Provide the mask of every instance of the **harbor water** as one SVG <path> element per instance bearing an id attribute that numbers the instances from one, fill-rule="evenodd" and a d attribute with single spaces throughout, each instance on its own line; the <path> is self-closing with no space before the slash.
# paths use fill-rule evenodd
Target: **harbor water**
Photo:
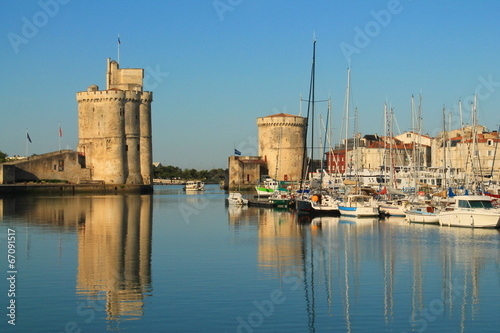
<path id="1" fill-rule="evenodd" d="M 500 298 L 500 232 L 496 229 L 453 228 L 436 225 L 409 224 L 402 218 L 364 218 L 312 217 L 289 210 L 254 207 L 230 207 L 225 204 L 226 193 L 214 185 L 208 185 L 204 192 L 185 193 L 180 186 L 157 186 L 153 195 L 89 195 L 0 197 L 0 268 L 4 277 L 0 283 L 2 306 L 0 332 L 237 332 L 246 333 L 269 332 L 499 332 L 498 305 Z"/>

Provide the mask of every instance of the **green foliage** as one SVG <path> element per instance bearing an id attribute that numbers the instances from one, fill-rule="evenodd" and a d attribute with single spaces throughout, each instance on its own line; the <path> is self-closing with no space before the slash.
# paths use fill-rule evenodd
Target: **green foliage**
<path id="1" fill-rule="evenodd" d="M 1 150 L 0 153 L 0 163 L 2 163 L 6 162 L 6 160 L 8 156 L 7 154 L 2 152 Z"/>
<path id="2" fill-rule="evenodd" d="M 162 166 L 154 168 L 154 179 L 170 179 L 193 180 L 200 180 L 208 182 L 218 182 L 223 179 L 226 172 L 223 168 L 208 170 L 204 170 L 198 171 L 194 169 L 185 169 L 183 170 L 178 167 L 170 166 Z"/>

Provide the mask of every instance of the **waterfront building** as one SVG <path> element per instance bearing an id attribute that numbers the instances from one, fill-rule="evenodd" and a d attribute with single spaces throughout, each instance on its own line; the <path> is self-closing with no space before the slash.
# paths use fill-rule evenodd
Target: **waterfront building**
<path id="1" fill-rule="evenodd" d="M 92 179 L 117 184 L 152 184 L 152 145 L 151 112 L 152 92 L 143 91 L 143 84 L 144 70 L 139 68 L 130 68 L 120 69 L 118 63 L 108 58 L 106 78 L 106 90 L 99 90 L 98 85 L 90 85 L 86 91 L 77 93 L 79 134 L 78 152 L 85 157 L 85 167 L 91 169 Z"/>
<path id="2" fill-rule="evenodd" d="M 118 63 L 107 58 L 106 89 L 100 91 L 97 85 L 90 85 L 86 91 L 77 93 L 79 142 L 77 151 L 62 150 L 14 160 L 0 165 L 0 184 L 12 184 L 22 182 L 38 182 L 43 180 L 56 181 L 64 181 L 74 184 L 104 184 L 115 185 L 119 184 L 142 185 L 142 190 L 152 184 L 153 169 L 152 154 L 151 106 L 153 93 L 143 90 L 144 69 L 134 68 L 120 69 Z"/>
<path id="3" fill-rule="evenodd" d="M 258 147 L 259 155 L 267 164 L 269 175 L 276 180 L 293 181 L 299 181 L 302 176 L 302 169 L 304 156 L 305 140 L 305 132 L 307 124 L 307 119 L 303 117 L 281 113 L 263 117 L 257 118 L 258 134 Z"/>
<path id="4" fill-rule="evenodd" d="M 238 187 L 258 184 L 263 178 L 270 177 L 276 180 L 283 181 L 300 181 L 301 177 L 304 156 L 305 138 L 305 131 L 307 124 L 307 119 L 303 117 L 282 113 L 278 114 L 257 118 L 258 134 L 258 156 L 230 156 L 228 161 L 229 167 L 229 189 L 238 189 Z"/>

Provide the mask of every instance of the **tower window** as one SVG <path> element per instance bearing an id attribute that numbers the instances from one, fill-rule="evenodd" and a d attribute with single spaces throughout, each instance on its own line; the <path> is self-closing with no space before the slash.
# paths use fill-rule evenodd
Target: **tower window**
<path id="1" fill-rule="evenodd" d="M 140 144 L 137 144 L 137 151 L 140 151 Z"/>
<path id="2" fill-rule="evenodd" d="M 128 145 L 125 145 L 125 150 L 128 151 Z"/>

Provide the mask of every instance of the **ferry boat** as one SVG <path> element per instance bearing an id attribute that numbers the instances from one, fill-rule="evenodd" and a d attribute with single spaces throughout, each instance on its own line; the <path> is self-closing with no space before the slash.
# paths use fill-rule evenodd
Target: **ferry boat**
<path id="1" fill-rule="evenodd" d="M 184 187 L 182 188 L 186 191 L 203 191 L 204 189 L 204 183 L 200 181 L 187 181 Z"/>

